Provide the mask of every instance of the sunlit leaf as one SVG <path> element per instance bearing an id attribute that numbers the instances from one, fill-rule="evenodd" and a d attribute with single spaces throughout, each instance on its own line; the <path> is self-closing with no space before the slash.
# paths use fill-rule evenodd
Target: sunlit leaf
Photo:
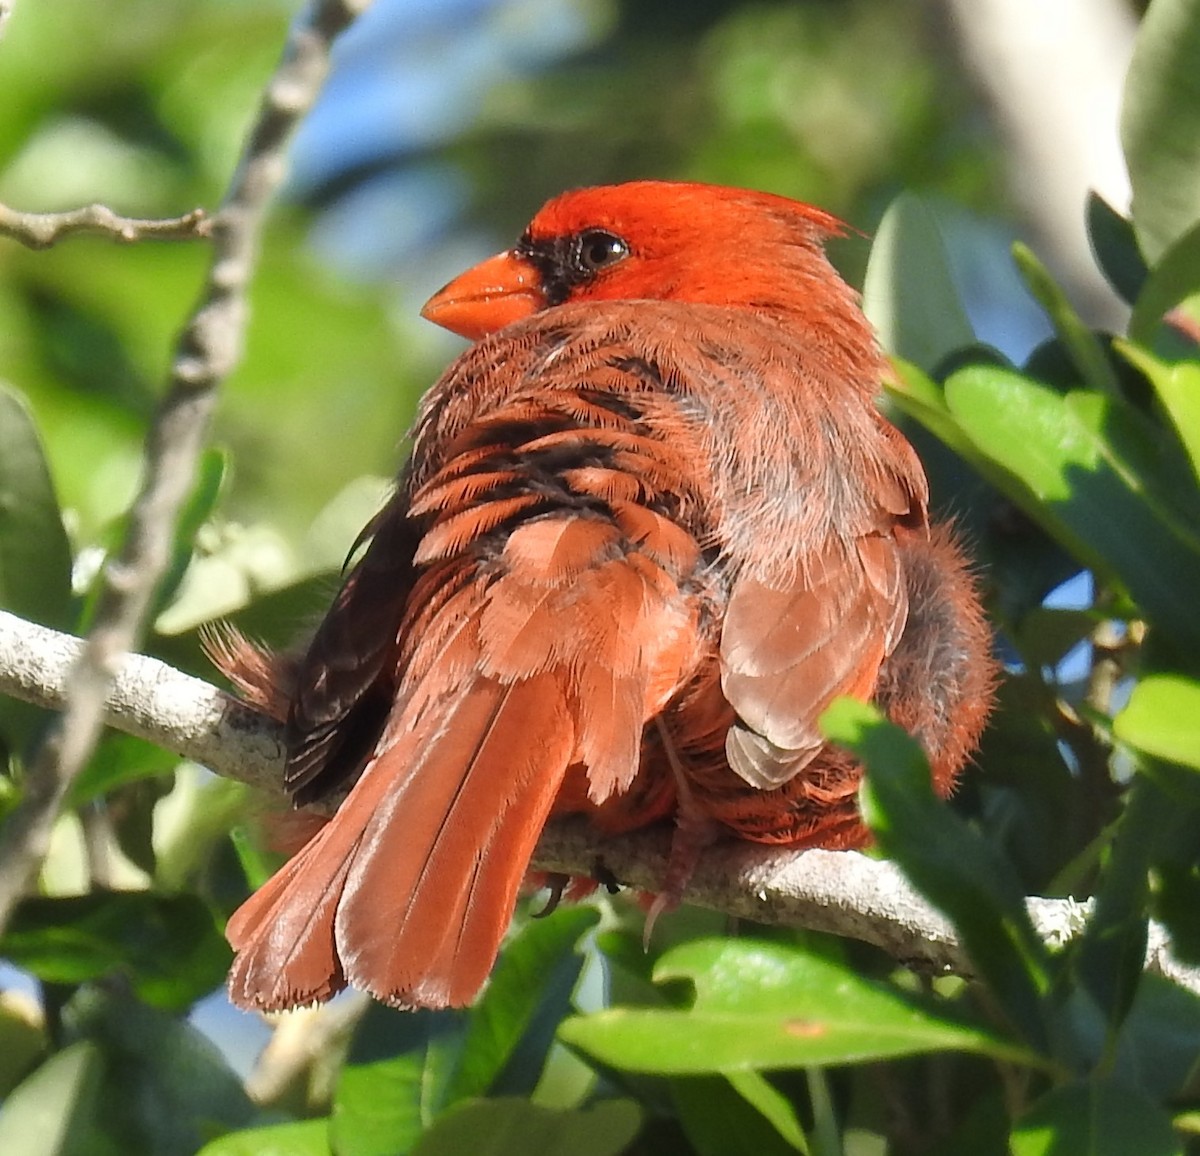
<path id="1" fill-rule="evenodd" d="M 1179 675 L 1152 674 L 1141 679 L 1134 688 L 1127 705 L 1114 717 L 1114 732 L 1119 739 L 1160 758 L 1200 769 L 1200 682 Z"/>
<path id="2" fill-rule="evenodd" d="M 946 385 L 947 404 L 962 429 L 1003 472 L 998 477 L 1006 492 L 1085 564 L 1123 583 L 1148 617 L 1164 628 L 1179 645 L 1200 645 L 1200 621 L 1191 592 L 1200 587 L 1200 531 L 1186 508 L 1197 494 L 1182 461 L 1160 451 L 1161 440 L 1143 416 L 1121 399 L 1079 391 L 1066 397 L 1008 370 L 977 366 L 954 374 Z"/>
<path id="3" fill-rule="evenodd" d="M 1022 1060 L 1031 1057 L 1021 1046 L 946 1012 L 922 1005 L 901 992 L 862 978 L 850 967 L 786 945 L 745 940 L 699 940 L 670 950 L 655 966 L 655 981 L 690 980 L 696 991 L 693 1005 L 681 1010 L 617 1008 L 567 1020 L 559 1031 L 564 1041 L 611 1066 L 643 1072 L 678 1075 L 723 1073 L 854 1062 L 938 1050 L 964 1050 Z"/>

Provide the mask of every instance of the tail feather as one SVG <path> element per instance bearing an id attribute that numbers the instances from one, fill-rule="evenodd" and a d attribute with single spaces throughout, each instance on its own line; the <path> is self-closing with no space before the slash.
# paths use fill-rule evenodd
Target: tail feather
<path id="1" fill-rule="evenodd" d="M 407 711 L 397 720 L 397 741 L 384 745 L 325 830 L 236 912 L 226 932 L 238 952 L 229 983 L 234 1002 L 270 1010 L 323 999 L 349 983 L 396 1005 L 459 1006 L 471 1000 L 487 977 L 510 919 L 524 873 L 575 746 L 563 691 L 552 674 L 546 674 L 508 686 L 483 678 L 450 701 L 441 715 L 428 714 L 411 726 Z"/>

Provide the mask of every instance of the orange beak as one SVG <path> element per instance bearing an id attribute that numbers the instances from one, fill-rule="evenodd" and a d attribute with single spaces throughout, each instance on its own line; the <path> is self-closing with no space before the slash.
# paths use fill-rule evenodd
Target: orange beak
<path id="1" fill-rule="evenodd" d="M 537 270 L 511 250 L 490 258 L 461 274 L 431 297 L 421 311 L 422 316 L 436 324 L 471 340 L 477 340 L 531 315 L 547 306 Z"/>

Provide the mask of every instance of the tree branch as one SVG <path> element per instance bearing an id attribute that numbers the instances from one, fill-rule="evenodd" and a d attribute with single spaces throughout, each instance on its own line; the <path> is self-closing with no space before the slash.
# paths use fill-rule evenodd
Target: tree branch
<path id="1" fill-rule="evenodd" d="M 0 927 L 2 931 L 45 857 L 53 824 L 71 785 L 89 759 L 104 722 L 104 711 L 124 655 L 137 644 L 157 585 L 169 562 L 175 517 L 190 490 L 216 398 L 216 387 L 240 359 L 246 316 L 245 293 L 256 263 L 259 236 L 267 206 L 286 173 L 285 149 L 293 129 L 314 100 L 327 72 L 331 42 L 371 0 L 314 0 L 306 17 L 293 27 L 281 63 L 270 80 L 229 190 L 212 224 L 213 257 L 202 299 L 180 337 L 167 392 L 147 439 L 143 485 L 130 513 L 126 540 L 120 558 L 106 566 L 95 624 L 67 675 L 65 709 L 30 768 L 22 801 L 5 823 L 0 842 Z"/>
<path id="2" fill-rule="evenodd" d="M 206 238 L 212 234 L 212 221 L 201 207 L 177 217 L 156 219 L 123 217 L 101 203 L 67 211 L 46 213 L 20 212 L 0 203 L 0 235 L 14 239 L 30 248 L 41 249 L 50 247 L 65 236 L 83 232 L 99 233 L 119 242 L 128 243 L 151 238 L 166 239 Z"/>
<path id="3" fill-rule="evenodd" d="M 687 886 L 685 898 L 690 903 L 759 922 L 824 931 L 874 944 L 899 960 L 919 967 L 970 975 L 972 970 L 949 923 L 917 893 L 894 865 L 851 852 L 812 850 L 798 852 L 730 841 L 710 848 Z M 266 790 L 282 805 L 282 728 L 212 686 L 147 657 L 129 654 L 120 662 L 103 717 L 108 724 L 204 764 L 217 773 Z M 594 875 L 598 861 L 621 882 L 650 892 L 659 889 L 666 867 L 670 832 L 656 829 L 602 841 L 583 819 L 551 822 L 537 845 L 533 867 L 580 876 Z M 57 708 L 64 702 L 70 673 L 83 642 L 0 611 L 0 692 L 44 707 Z M 1026 901 L 1038 934 L 1053 947 L 1080 933 L 1091 910 L 1090 903 L 1033 897 Z M 1200 995 L 1200 969 L 1185 967 L 1172 957 L 1165 930 L 1153 925 L 1146 965 Z"/>

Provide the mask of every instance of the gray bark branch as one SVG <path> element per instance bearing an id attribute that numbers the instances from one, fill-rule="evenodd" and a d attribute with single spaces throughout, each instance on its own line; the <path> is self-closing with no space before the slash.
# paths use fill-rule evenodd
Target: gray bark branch
<path id="1" fill-rule="evenodd" d="M 896 866 L 853 852 L 813 850 L 798 852 L 731 841 L 710 848 L 686 888 L 686 902 L 758 922 L 824 931 L 874 944 L 900 961 L 927 969 L 973 974 L 951 925 L 914 890 Z M 152 658 L 129 654 L 120 662 L 104 714 L 107 724 L 208 766 L 214 772 L 268 792 L 282 806 L 282 728 L 204 681 L 181 673 Z M 620 882 L 645 891 L 658 891 L 665 871 L 669 832 L 654 830 L 603 840 L 581 819 L 550 822 L 539 842 L 532 865 L 537 869 L 586 877 L 594 874 L 598 860 Z M 68 675 L 82 645 L 79 640 L 0 612 L 0 692 L 49 708 L 59 708 L 65 697 Z M 1066 942 L 1083 930 L 1091 905 L 1070 900 L 1032 897 L 1026 902 L 1038 934 L 1052 947 Z M 1200 972 L 1173 959 L 1164 929 L 1153 925 L 1146 966 L 1200 994 Z"/>

